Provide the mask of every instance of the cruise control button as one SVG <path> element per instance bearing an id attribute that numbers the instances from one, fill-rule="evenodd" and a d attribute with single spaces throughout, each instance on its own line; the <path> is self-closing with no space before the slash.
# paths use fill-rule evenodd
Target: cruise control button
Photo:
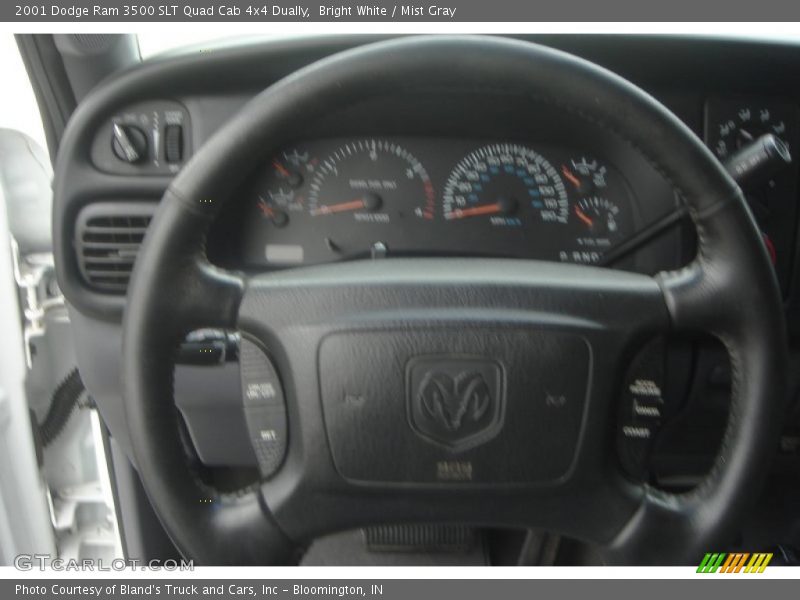
<path id="1" fill-rule="evenodd" d="M 239 355 L 243 407 L 250 441 L 255 453 L 262 477 L 268 477 L 274 474 L 283 462 L 286 453 L 288 441 L 288 421 L 283 391 L 277 371 L 268 356 L 254 343 L 246 339 L 241 340 Z"/>
<path id="2" fill-rule="evenodd" d="M 664 367 L 665 351 L 663 340 L 659 339 L 650 343 L 636 356 L 627 374 L 622 392 L 617 443 L 620 460 L 625 471 L 633 477 L 640 478 L 644 476 L 655 439 L 660 429 L 664 415 L 663 383 L 665 375 Z"/>
<path id="3" fill-rule="evenodd" d="M 240 349 L 240 365 L 243 401 L 246 406 L 285 406 L 283 391 L 276 369 L 268 357 L 250 340 L 242 339 Z"/>
<path id="4" fill-rule="evenodd" d="M 276 472 L 282 463 L 286 453 L 287 443 L 287 422 L 286 411 L 284 407 L 259 407 L 245 406 L 245 414 L 250 440 L 255 452 L 262 477 L 269 477 Z"/>

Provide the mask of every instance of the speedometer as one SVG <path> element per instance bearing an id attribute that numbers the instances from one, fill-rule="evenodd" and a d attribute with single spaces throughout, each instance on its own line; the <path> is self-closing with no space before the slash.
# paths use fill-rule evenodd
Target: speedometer
<path id="1" fill-rule="evenodd" d="M 566 188 L 557 170 L 542 155 L 522 145 L 510 143 L 502 143 L 484 146 L 471 153 L 458 163 L 448 178 L 443 192 L 442 207 L 444 219 L 449 221 L 482 219 L 497 227 L 522 227 L 528 222 L 567 224 L 569 216 L 569 204 Z"/>

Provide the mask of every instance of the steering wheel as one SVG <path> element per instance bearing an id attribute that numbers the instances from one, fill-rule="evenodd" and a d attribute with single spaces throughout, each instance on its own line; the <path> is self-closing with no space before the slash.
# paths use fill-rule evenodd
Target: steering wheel
<path id="1" fill-rule="evenodd" d="M 298 71 L 257 96 L 203 145 L 169 186 L 148 231 L 135 266 L 124 319 L 124 385 L 127 420 L 139 473 L 153 506 L 179 551 L 201 564 L 277 564 L 295 561 L 302 547 L 321 534 L 373 524 L 437 522 L 544 528 L 598 544 L 610 564 L 687 564 L 725 543 L 754 501 L 778 437 L 787 371 L 786 330 L 776 278 L 741 191 L 699 139 L 678 119 L 646 93 L 616 75 L 576 57 L 524 42 L 482 37 L 415 37 L 369 45 L 336 55 Z M 205 256 L 205 237 L 216 216 L 234 200 L 230 191 L 257 167 L 268 151 L 291 141 L 303 123 L 354 102 L 404 91 L 445 86 L 506 90 L 555 105 L 573 117 L 587 120 L 636 149 L 685 199 L 698 236 L 698 255 L 685 269 L 649 276 L 593 267 L 522 260 L 429 258 L 358 261 L 247 276 L 213 267 Z M 614 452 L 614 413 L 625 365 L 645 340 L 674 331 L 710 334 L 725 343 L 732 367 L 732 397 L 726 434 L 713 467 L 700 484 L 687 493 L 668 493 L 624 476 Z M 191 470 L 177 430 L 172 385 L 175 349 L 187 332 L 206 327 L 237 329 L 243 334 L 242 370 L 270 360 L 280 377 L 286 404 L 280 406 L 286 428 L 274 430 L 288 441 L 282 466 L 272 475 L 233 495 L 210 490 Z M 548 414 L 544 394 L 558 390 L 561 408 Z M 438 416 L 439 431 L 422 414 Z"/>

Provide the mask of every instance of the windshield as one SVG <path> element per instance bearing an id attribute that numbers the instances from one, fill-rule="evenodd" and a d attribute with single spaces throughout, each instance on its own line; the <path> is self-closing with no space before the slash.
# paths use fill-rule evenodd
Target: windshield
<path id="1" fill-rule="evenodd" d="M 185 30 L 165 35 L 158 30 L 147 33 L 141 33 L 137 34 L 141 57 L 145 59 L 175 50 L 181 50 L 196 47 L 224 45 L 229 42 L 240 44 L 244 40 L 254 40 L 259 41 L 285 39 L 303 37 L 307 34 L 299 33 L 264 34 L 256 36 L 242 36 L 222 35 L 204 31 Z"/>
<path id="2" fill-rule="evenodd" d="M 564 23 L 555 28 L 550 24 L 541 24 L 541 30 L 534 30 L 529 33 L 587 33 L 643 35 L 679 35 L 752 39 L 779 42 L 800 42 L 800 36 L 794 23 L 615 23 Z M 258 33 L 233 35 L 216 33 L 204 28 L 200 30 L 184 28 L 170 31 L 167 36 L 162 29 L 153 29 L 146 33 L 137 34 L 142 58 L 146 59 L 168 52 L 196 47 L 224 45 L 228 43 L 240 44 L 244 41 L 263 41 L 309 37 L 319 33 L 319 28 L 310 23 L 307 27 L 287 23 L 288 29 L 277 33 Z M 450 28 L 437 28 L 435 32 L 456 33 L 510 33 L 515 31 L 502 23 L 482 23 L 479 29 L 470 28 L 468 23 L 457 24 Z M 396 27 L 384 28 L 378 26 L 372 33 L 400 34 L 415 33 L 433 33 L 433 31 L 408 30 Z M 344 24 L 335 33 L 365 33 L 362 29 L 353 29 Z M 325 33 L 334 33 L 329 27 Z"/>

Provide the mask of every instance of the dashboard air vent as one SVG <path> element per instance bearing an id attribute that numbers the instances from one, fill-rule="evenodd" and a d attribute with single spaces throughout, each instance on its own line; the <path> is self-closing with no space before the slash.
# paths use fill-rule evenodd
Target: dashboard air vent
<path id="1" fill-rule="evenodd" d="M 158 204 L 151 202 L 110 202 L 92 204 L 84 208 L 79 214 L 75 236 L 75 244 L 78 265 L 84 281 L 96 291 L 121 294 L 126 292 L 135 260 L 148 226 Z"/>

